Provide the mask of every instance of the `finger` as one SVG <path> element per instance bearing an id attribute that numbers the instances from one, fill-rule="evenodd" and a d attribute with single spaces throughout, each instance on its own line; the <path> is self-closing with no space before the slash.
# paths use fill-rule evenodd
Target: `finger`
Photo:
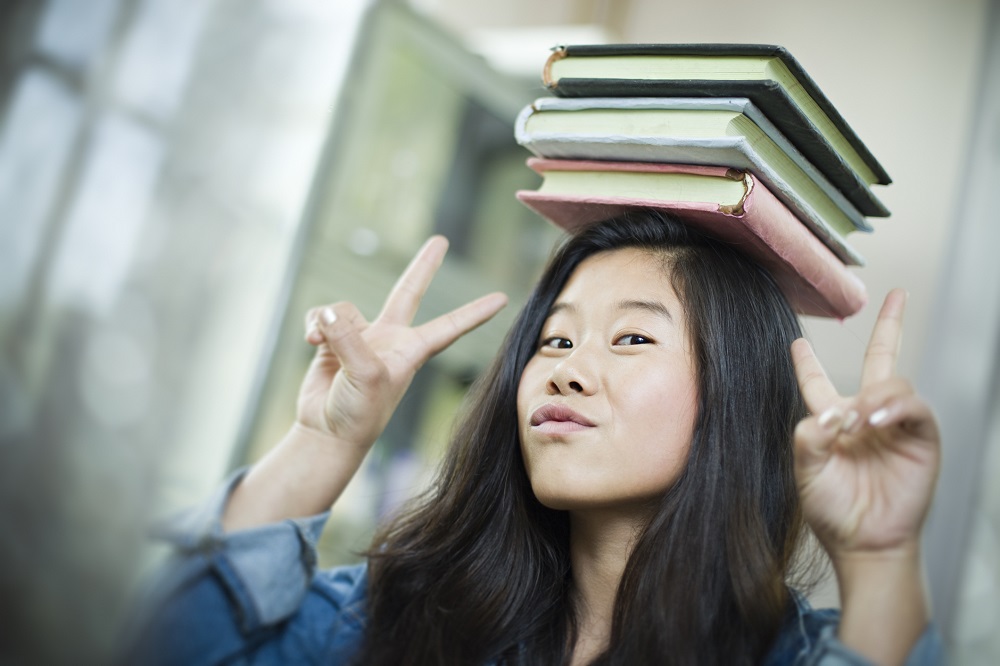
<path id="1" fill-rule="evenodd" d="M 378 319 L 389 323 L 408 324 L 412 321 L 419 307 L 421 300 L 443 260 L 448 248 L 448 241 L 442 236 L 432 236 L 421 248 L 397 281 L 389 295 Z"/>
<path id="2" fill-rule="evenodd" d="M 903 314 L 907 295 L 905 291 L 897 288 L 893 290 L 887 295 L 879 314 L 868 345 L 862 370 L 861 385 L 863 387 L 885 380 L 893 376 L 901 340 Z"/>
<path id="3" fill-rule="evenodd" d="M 918 395 L 912 393 L 893 397 L 870 414 L 866 420 L 867 425 L 878 430 L 888 430 L 894 428 L 900 428 L 916 438 L 937 445 L 940 439 L 937 421 L 929 405 Z"/>
<path id="4" fill-rule="evenodd" d="M 322 308 L 320 307 L 313 307 L 308 310 L 304 318 L 305 332 L 305 340 L 309 343 L 315 345 L 322 344 L 324 340 L 323 336 L 319 329 L 318 314 Z"/>
<path id="5" fill-rule="evenodd" d="M 794 463 L 800 482 L 807 481 L 829 461 L 833 451 L 833 446 L 842 430 L 845 422 L 845 411 L 839 406 L 831 406 L 818 415 L 803 419 L 796 427 L 794 437 Z"/>
<path id="6" fill-rule="evenodd" d="M 815 414 L 821 413 L 839 401 L 840 397 L 832 383 L 827 376 L 814 351 L 808 341 L 800 337 L 791 344 L 791 353 L 797 379 L 800 389 L 809 411 Z"/>
<path id="7" fill-rule="evenodd" d="M 425 360 L 446 348 L 460 337 L 489 320 L 507 304 L 508 299 L 505 294 L 497 292 L 482 297 L 428 322 L 415 329 L 427 345 Z"/>
<path id="8" fill-rule="evenodd" d="M 915 392 L 911 383 L 902 377 L 895 376 L 889 379 L 863 388 L 853 401 L 855 409 L 859 412 L 862 421 L 866 421 L 872 413 L 879 409 L 888 402 L 897 398 L 914 394 Z"/>
<path id="9" fill-rule="evenodd" d="M 932 410 L 920 396 L 916 394 L 911 384 L 905 379 L 896 377 L 867 388 L 856 398 L 854 404 L 860 416 L 858 426 L 853 430 L 858 431 L 864 426 L 868 426 L 881 429 L 903 424 L 916 435 L 931 435 L 936 432 L 937 426 Z"/>
<path id="10" fill-rule="evenodd" d="M 321 308 L 318 313 L 317 322 L 318 329 L 332 352 L 337 357 L 341 367 L 353 382 L 367 383 L 379 378 L 385 373 L 385 367 L 381 360 L 363 339 L 361 332 L 368 325 L 364 318 L 352 303 L 339 303 L 334 305 Z"/>

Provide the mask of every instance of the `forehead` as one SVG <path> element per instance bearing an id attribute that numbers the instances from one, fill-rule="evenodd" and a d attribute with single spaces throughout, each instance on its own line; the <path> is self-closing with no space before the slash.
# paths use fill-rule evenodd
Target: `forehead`
<path id="1" fill-rule="evenodd" d="M 577 301 L 587 301 L 606 298 L 617 300 L 628 298 L 659 299 L 665 304 L 676 303 L 678 299 L 671 283 L 665 254 L 638 248 L 623 248 L 598 253 L 581 262 L 563 288 L 556 302 Z"/>

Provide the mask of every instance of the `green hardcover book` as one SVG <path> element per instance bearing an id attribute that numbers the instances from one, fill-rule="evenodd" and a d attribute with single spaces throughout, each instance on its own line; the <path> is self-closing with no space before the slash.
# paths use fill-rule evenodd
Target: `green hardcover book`
<path id="1" fill-rule="evenodd" d="M 851 199 L 860 181 L 869 185 L 891 183 L 890 177 L 849 125 L 791 54 L 781 46 L 746 44 L 631 44 L 627 45 L 575 45 L 556 48 L 543 69 L 543 82 L 554 94 L 563 97 L 745 97 L 750 99 L 787 138 L 808 159 Z"/>
<path id="2" fill-rule="evenodd" d="M 761 116 L 760 112 L 745 98 L 578 98 L 572 99 L 542 98 L 523 109 L 515 124 L 515 140 L 542 158 L 651 162 L 682 164 L 719 165 L 752 171 L 808 225 L 829 226 L 842 236 L 856 230 L 873 230 L 861 213 Z M 889 212 L 881 207 L 884 216 Z"/>

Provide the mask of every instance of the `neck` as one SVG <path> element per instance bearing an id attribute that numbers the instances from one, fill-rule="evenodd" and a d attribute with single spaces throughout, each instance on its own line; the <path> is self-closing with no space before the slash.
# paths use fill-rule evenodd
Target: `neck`
<path id="1" fill-rule="evenodd" d="M 616 596 L 624 569 L 640 531 L 645 523 L 645 518 L 634 511 L 602 510 L 596 511 L 575 511 L 570 514 L 570 553 L 574 590 L 574 607 L 578 621 L 579 634 L 573 655 L 573 664 L 586 663 L 606 648 L 609 642 Z"/>

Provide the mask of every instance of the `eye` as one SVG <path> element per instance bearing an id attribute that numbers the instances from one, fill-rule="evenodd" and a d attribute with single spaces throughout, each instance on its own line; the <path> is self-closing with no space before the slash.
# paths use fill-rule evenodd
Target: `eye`
<path id="1" fill-rule="evenodd" d="M 627 346 L 645 344 L 652 344 L 653 340 L 645 336 L 638 334 L 625 334 L 615 340 L 615 345 L 623 345 Z"/>
<path id="2" fill-rule="evenodd" d="M 540 346 L 543 347 L 555 349 L 565 349 L 572 348 L 573 344 L 569 339 L 556 336 L 552 336 L 542 340 Z"/>

